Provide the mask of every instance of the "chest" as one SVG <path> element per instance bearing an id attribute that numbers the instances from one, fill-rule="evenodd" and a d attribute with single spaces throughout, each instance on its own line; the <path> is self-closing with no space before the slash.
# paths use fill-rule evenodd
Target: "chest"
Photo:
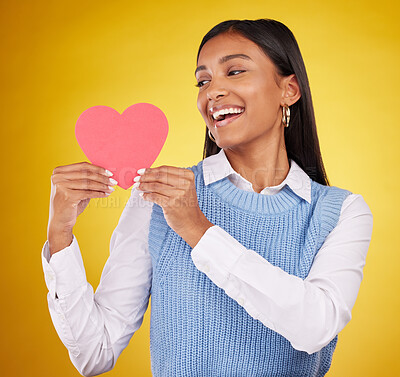
<path id="1" fill-rule="evenodd" d="M 313 258 L 317 251 L 316 246 L 319 233 L 318 215 L 307 205 L 273 216 L 262 214 L 248 213 L 237 208 L 219 203 L 212 203 L 208 200 L 199 201 L 200 209 L 211 222 L 225 230 L 228 234 L 248 249 L 253 250 L 272 264 L 291 274 L 305 278 L 310 270 Z M 163 284 L 167 279 L 173 278 L 178 281 L 185 276 L 184 281 L 204 275 L 197 270 L 191 258 L 191 247 L 176 233 L 166 224 L 161 207 L 154 206 L 150 227 L 149 244 L 153 265 L 153 273 L 157 283 Z"/>

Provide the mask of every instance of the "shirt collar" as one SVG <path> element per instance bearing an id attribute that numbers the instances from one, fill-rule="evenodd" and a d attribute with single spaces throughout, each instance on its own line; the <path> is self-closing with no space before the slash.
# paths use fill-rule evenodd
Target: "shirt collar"
<path id="1" fill-rule="evenodd" d="M 207 185 L 224 178 L 227 177 L 237 186 L 249 191 L 254 191 L 250 182 L 244 178 L 232 168 L 223 149 L 221 149 L 217 154 L 206 157 L 203 161 L 203 174 L 205 185 Z M 311 182 L 310 178 L 294 160 L 290 159 L 290 167 L 289 172 L 284 181 L 280 184 L 276 186 L 266 187 L 259 194 L 272 194 L 278 192 L 287 184 L 293 192 L 311 204 Z"/>

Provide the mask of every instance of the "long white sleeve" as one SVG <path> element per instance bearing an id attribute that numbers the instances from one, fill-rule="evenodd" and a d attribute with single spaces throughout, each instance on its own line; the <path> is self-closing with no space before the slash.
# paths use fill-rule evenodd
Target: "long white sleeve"
<path id="1" fill-rule="evenodd" d="M 47 287 L 49 291 L 47 295 L 49 311 L 55 328 L 61 340 L 68 350 L 71 361 L 79 372 L 85 376 L 97 375 L 113 369 L 119 356 L 128 344 L 135 331 L 140 327 L 148 304 L 152 275 L 151 259 L 148 250 L 148 233 L 152 203 L 144 201 L 138 194 L 138 190 L 132 189 L 132 193 L 126 205 L 110 240 L 110 255 L 103 270 L 98 288 L 94 294 L 93 288 L 87 281 L 83 262 L 78 243 L 74 235 L 71 245 L 56 253 L 50 258 L 47 240 L 42 249 L 42 263 Z"/>
<path id="2" fill-rule="evenodd" d="M 227 232 L 218 226 L 214 226 L 208 229 L 192 251 L 192 259 L 197 268 L 203 272 L 232 298 L 245 308 L 250 315 L 289 340 L 294 348 L 311 354 L 318 351 L 330 342 L 345 326 L 351 320 L 351 312 L 361 284 L 366 257 L 371 238 L 373 218 L 371 211 L 361 195 L 351 194 L 344 200 L 338 224 L 328 236 L 314 259 L 310 272 L 305 280 L 286 272 L 270 263 L 256 252 L 246 248 Z"/>

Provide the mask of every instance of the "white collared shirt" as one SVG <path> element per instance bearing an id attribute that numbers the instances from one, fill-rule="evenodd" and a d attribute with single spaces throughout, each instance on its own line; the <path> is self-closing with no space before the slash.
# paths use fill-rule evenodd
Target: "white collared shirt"
<path id="1" fill-rule="evenodd" d="M 230 297 L 238 302 L 250 315 L 289 340 L 295 349 L 312 353 L 327 345 L 345 326 L 351 320 L 351 313 L 361 284 L 366 257 L 371 238 L 373 218 L 371 211 L 361 195 L 352 193 L 344 200 L 338 223 L 328 236 L 315 258 L 309 274 L 305 280 L 290 274 L 273 265 L 254 251 L 247 249 L 223 229 L 216 225 L 209 228 L 191 252 L 192 259 L 196 267 L 205 274 Z M 110 242 L 110 255 L 104 267 L 96 293 L 87 281 L 81 253 L 75 234 L 69 246 L 50 257 L 47 239 L 42 250 L 42 262 L 46 285 L 49 291 L 47 297 L 50 314 L 57 333 L 69 352 L 71 361 L 82 374 L 98 374 L 111 370 L 119 356 L 141 324 L 148 305 L 152 278 L 152 266 L 148 246 L 148 238 L 151 212 L 153 203 L 142 199 L 137 189 L 132 189 L 131 195 L 112 234 Z M 232 169 L 222 148 L 218 154 L 207 157 L 203 162 L 203 173 L 205 185 L 227 176 L 235 185 L 244 190 L 252 191 L 252 185 Z M 264 188 L 260 194 L 273 195 L 286 184 L 299 196 L 310 203 L 311 197 L 310 177 L 291 159 L 289 172 L 284 181 L 276 186 Z"/>
<path id="2" fill-rule="evenodd" d="M 246 191 L 254 191 L 252 184 L 233 169 L 229 162 L 223 149 L 221 149 L 217 154 L 207 157 L 203 162 L 203 174 L 205 185 L 215 182 L 226 177 L 239 188 Z M 311 204 L 311 184 L 309 176 L 292 160 L 289 160 L 290 164 L 290 168 L 287 176 L 279 185 L 266 187 L 259 194 L 272 195 L 278 193 L 286 184 L 299 196 Z"/>

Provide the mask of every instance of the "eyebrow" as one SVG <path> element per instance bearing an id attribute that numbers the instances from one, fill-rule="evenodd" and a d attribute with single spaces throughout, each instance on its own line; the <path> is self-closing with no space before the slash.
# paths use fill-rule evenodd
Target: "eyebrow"
<path id="1" fill-rule="evenodd" d="M 252 60 L 250 57 L 244 54 L 230 54 L 232 55 L 227 55 L 220 58 L 219 60 L 219 64 L 222 64 L 228 61 L 229 60 L 237 58 L 240 58 L 248 60 Z M 206 66 L 204 65 L 202 65 L 197 67 L 194 74 L 196 75 L 197 72 L 202 70 L 206 70 Z"/>

